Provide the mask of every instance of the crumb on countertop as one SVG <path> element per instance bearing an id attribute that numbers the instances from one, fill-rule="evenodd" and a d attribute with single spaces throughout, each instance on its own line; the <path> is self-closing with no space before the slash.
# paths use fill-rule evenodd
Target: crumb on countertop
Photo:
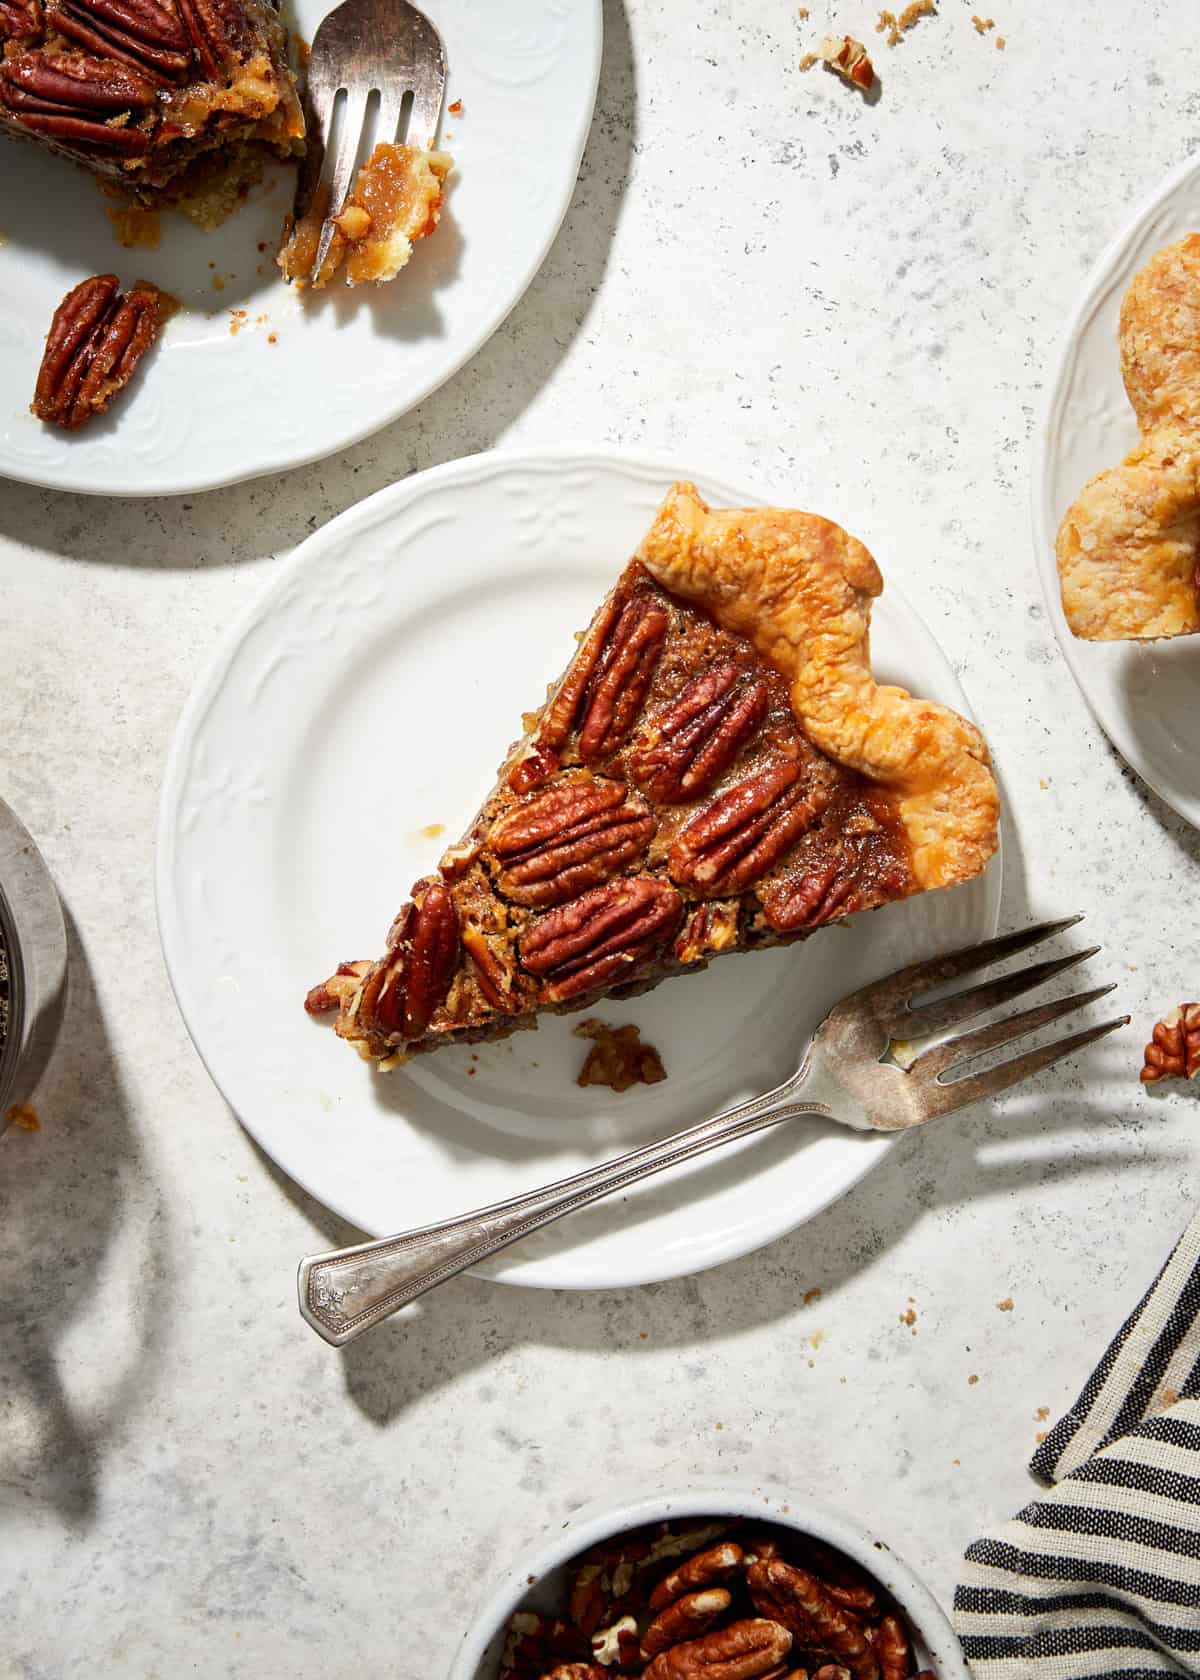
<path id="1" fill-rule="evenodd" d="M 935 0 L 913 0 L 898 15 L 889 10 L 881 10 L 875 26 L 876 32 L 885 33 L 888 47 L 895 47 L 923 16 L 937 15 Z"/>
<path id="2" fill-rule="evenodd" d="M 821 1298 L 822 1292 L 821 1287 L 815 1287 L 804 1291 L 802 1298 L 802 1305 L 807 1306 L 812 1304 L 816 1301 Z"/>
<path id="3" fill-rule="evenodd" d="M 803 55 L 799 62 L 799 69 L 803 72 L 809 70 L 820 61 L 820 54 L 813 52 L 808 52 Z"/>
<path id="4" fill-rule="evenodd" d="M 980 1380 L 978 1374 L 970 1374 L 967 1379 L 968 1386 L 976 1386 Z"/>
<path id="5" fill-rule="evenodd" d="M 1049 1407 L 1042 1406 L 1038 1408 L 1035 1414 L 1035 1420 L 1041 1422 L 1049 1418 Z"/>
<path id="6" fill-rule="evenodd" d="M 1003 36 L 997 36 L 995 39 L 995 43 L 997 48 L 1002 51 L 1006 49 L 1006 38 Z"/>
<path id="7" fill-rule="evenodd" d="M 20 1103 L 13 1106 L 7 1111 L 6 1120 L 20 1129 L 31 1132 L 35 1132 L 41 1130 L 41 1123 L 36 1110 L 32 1104 Z"/>
<path id="8" fill-rule="evenodd" d="M 917 1320 L 917 1315 L 913 1307 L 909 1306 L 906 1311 L 902 1312 L 898 1315 L 899 1322 L 908 1326 L 913 1326 Z"/>
<path id="9" fill-rule="evenodd" d="M 1010 1296 L 996 1303 L 997 1309 L 1002 1312 L 1012 1312 L 1014 1309 L 1014 1301 Z"/>
<path id="10" fill-rule="evenodd" d="M 871 88 L 875 80 L 875 71 L 871 60 L 863 43 L 847 34 L 840 39 L 826 36 L 821 45 L 821 56 L 825 67 L 852 85 L 865 91 Z"/>
<path id="11" fill-rule="evenodd" d="M 461 99 L 457 99 L 447 107 L 448 113 L 457 117 L 463 115 L 463 104 Z"/>
<path id="12" fill-rule="evenodd" d="M 994 20 L 990 17 L 986 18 L 982 18 L 977 14 L 972 15 L 972 23 L 976 32 L 981 35 L 985 35 L 994 28 Z"/>

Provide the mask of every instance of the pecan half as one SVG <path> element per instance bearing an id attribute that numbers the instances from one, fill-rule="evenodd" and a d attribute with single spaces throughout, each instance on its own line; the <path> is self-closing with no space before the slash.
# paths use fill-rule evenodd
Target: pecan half
<path id="1" fill-rule="evenodd" d="M 219 81 L 225 78 L 237 60 L 246 34 L 245 15 L 235 0 L 177 0 L 180 14 L 205 76 L 210 81 Z"/>
<path id="2" fill-rule="evenodd" d="M 0 43 L 7 39 L 19 41 L 39 38 L 42 30 L 42 10 L 40 0 L 0 0 Z"/>
<path id="3" fill-rule="evenodd" d="M 641 1666 L 637 1620 L 631 1615 L 624 1615 L 615 1622 L 593 1634 L 591 1638 L 592 1652 L 595 1662 L 606 1669 L 611 1668 L 627 1671 Z"/>
<path id="4" fill-rule="evenodd" d="M 683 803 L 710 790 L 764 718 L 770 698 L 766 682 L 756 677 L 739 686 L 740 667 L 728 660 L 694 678 L 667 709 L 650 720 L 645 741 L 629 753 L 628 766 L 631 777 L 658 803 Z"/>
<path id="5" fill-rule="evenodd" d="M 671 1648 L 655 1658 L 645 1670 L 644 1680 L 757 1680 L 776 1667 L 791 1648 L 792 1638 L 787 1629 L 773 1620 L 754 1618 L 735 1622 L 724 1628 L 711 1632 L 699 1639 Z"/>
<path id="6" fill-rule="evenodd" d="M 850 1670 L 854 1680 L 878 1680 L 879 1664 L 857 1618 L 836 1603 L 823 1584 L 805 1570 L 777 1558 L 758 1561 L 746 1572 L 752 1600 L 760 1613 L 779 1621 L 793 1633 L 798 1644 L 828 1651 Z"/>
<path id="7" fill-rule="evenodd" d="M 192 64 L 192 47 L 175 12 L 153 0 L 58 0 L 49 16 L 59 33 L 87 51 L 102 57 L 114 58 L 164 84 L 183 82 Z"/>
<path id="8" fill-rule="evenodd" d="M 544 782 L 561 767 L 561 759 L 556 750 L 535 741 L 515 762 L 509 771 L 507 779 L 509 787 L 517 794 L 525 793 Z"/>
<path id="9" fill-rule="evenodd" d="M 897 1617 L 888 1615 L 883 1617 L 874 1632 L 873 1642 L 875 1655 L 879 1664 L 880 1680 L 906 1680 L 909 1673 L 910 1645 L 908 1635 Z"/>
<path id="10" fill-rule="evenodd" d="M 552 906 L 610 878 L 644 851 L 657 826 L 647 802 L 618 783 L 582 775 L 565 778 L 504 812 L 493 824 L 487 841 L 501 863 L 497 884 L 502 892 L 519 904 L 536 907 Z"/>
<path id="11" fill-rule="evenodd" d="M 669 625 L 668 613 L 659 603 L 645 596 L 637 596 L 624 607 L 613 628 L 587 694 L 579 732 L 578 751 L 586 763 L 607 758 L 621 746 L 633 729 L 654 675 Z"/>
<path id="12" fill-rule="evenodd" d="M 577 1666 L 583 1669 L 583 1676 L 572 1675 L 571 1680 L 593 1680 L 587 1640 L 578 1630 L 567 1622 L 531 1611 L 517 1611 L 511 1616 L 507 1629 L 500 1665 L 499 1680 L 537 1680 L 557 1665 L 568 1668 Z"/>
<path id="13" fill-rule="evenodd" d="M 103 149 L 133 155 L 148 150 L 149 136 L 128 121 L 131 114 L 154 107 L 157 97 L 155 86 L 147 77 L 119 63 L 78 54 L 64 55 L 33 48 L 0 60 L 0 101 L 24 127 L 72 145 Z"/>
<path id="14" fill-rule="evenodd" d="M 469 925 L 462 929 L 462 944 L 472 963 L 475 976 L 484 995 L 493 1008 L 507 1012 L 519 1007 L 517 970 L 511 939 L 504 937 L 491 937 L 480 928 Z"/>
<path id="15" fill-rule="evenodd" d="M 1140 1078 L 1143 1083 L 1152 1083 L 1167 1077 L 1195 1078 L 1200 1075 L 1200 1003 L 1184 1003 L 1172 1010 L 1154 1026 L 1151 1041 L 1146 1048 Z"/>
<path id="16" fill-rule="evenodd" d="M 31 410 L 43 421 L 74 431 L 106 408 L 114 396 L 129 382 L 139 362 L 157 336 L 162 320 L 161 297 L 150 289 L 137 289 L 121 296 L 116 275 L 93 276 L 72 289 L 57 309 L 50 325 Z"/>
<path id="17" fill-rule="evenodd" d="M 708 1587 L 684 1595 L 669 1603 L 648 1626 L 641 1640 L 641 1654 L 647 1662 L 669 1648 L 704 1634 L 732 1603 L 732 1594 L 723 1587 Z"/>
<path id="18" fill-rule="evenodd" d="M 671 849 L 668 862 L 672 879 L 704 895 L 717 896 L 740 892 L 762 876 L 819 817 L 825 798 L 819 791 L 806 792 L 799 765 L 788 759 L 768 765 L 722 794 L 683 828 Z"/>
<path id="19" fill-rule="evenodd" d="M 656 1613 L 663 1610 L 676 1599 L 704 1588 L 719 1585 L 730 1579 L 742 1565 L 744 1558 L 742 1547 L 735 1542 L 726 1541 L 700 1552 L 663 1578 L 655 1587 L 649 1597 L 649 1608 Z"/>
<path id="20" fill-rule="evenodd" d="M 618 975 L 625 982 L 656 955 L 671 936 L 680 916 L 680 897 L 668 884 L 643 876 L 612 880 L 544 913 L 523 931 L 518 947 L 525 966 L 543 981 L 542 996 L 547 1002 L 559 1002 L 612 984 Z"/>
<path id="21" fill-rule="evenodd" d="M 459 919 L 449 891 L 441 880 L 431 879 L 416 883 L 411 901 L 402 909 L 389 936 L 389 953 L 364 982 L 358 1013 L 358 1023 L 385 1036 L 398 1035 L 408 1043 L 422 1037 L 434 1012 L 445 999 L 456 964 L 459 942 Z"/>
<path id="22" fill-rule="evenodd" d="M 666 1523 L 649 1528 L 637 1529 L 595 1545 L 577 1561 L 572 1577 L 568 1609 L 572 1620 L 589 1636 L 606 1623 L 624 1614 L 639 1612 L 645 1605 L 646 1572 L 669 1560 L 710 1545 L 729 1526 L 722 1521 L 674 1526 Z"/>
<path id="23" fill-rule="evenodd" d="M 555 752 L 565 744 L 575 723 L 583 697 L 604 649 L 610 632 L 624 603 L 624 597 L 615 590 L 598 612 L 581 642 L 574 658 L 556 692 L 547 705 L 537 737 L 538 746 Z"/>

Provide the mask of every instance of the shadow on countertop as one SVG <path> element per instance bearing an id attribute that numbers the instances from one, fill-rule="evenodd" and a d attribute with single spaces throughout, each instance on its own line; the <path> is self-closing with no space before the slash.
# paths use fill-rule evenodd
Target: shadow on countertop
<path id="1" fill-rule="evenodd" d="M 69 987 L 65 1020 L 56 1051 L 32 1098 L 43 1125 L 34 1135 L 11 1128 L 0 1141 L 0 1394 L 7 1419 L 0 1441 L 0 1488 L 16 1511 L 32 1504 L 49 1506 L 70 1526 L 86 1527 L 96 1514 L 106 1443 L 126 1428 L 161 1356 L 160 1335 L 168 1293 L 169 1249 L 165 1209 L 157 1192 L 149 1206 L 136 1204 L 129 1194 L 141 1152 L 85 953 L 69 913 L 65 911 L 69 950 Z M 90 1334 L 107 1337 L 103 1392 L 77 1404 L 64 1371 L 63 1340 L 86 1316 Z M 136 1276 L 106 1275 L 118 1228 L 135 1220 L 142 1228 L 131 1249 Z M 87 1108 L 79 1106 L 79 1092 L 88 1092 Z M 100 1291 L 111 1304 L 103 1316 Z"/>
<path id="2" fill-rule="evenodd" d="M 52 547 L 68 557 L 106 565 L 187 570 L 251 560 L 292 547 L 341 512 L 376 491 L 424 469 L 492 448 L 519 418 L 553 374 L 586 323 L 607 266 L 630 175 L 636 137 L 636 81 L 630 32 L 622 0 L 604 0 L 604 48 L 597 101 L 575 191 L 556 240 L 529 288 L 491 338 L 457 374 L 405 416 L 351 449 L 285 474 L 271 475 L 219 490 L 173 497 L 121 499 L 118 512 L 95 499 L 0 480 L 0 534 L 23 542 L 45 527 L 45 497 L 61 509 L 77 506 L 78 520 L 57 526 Z"/>

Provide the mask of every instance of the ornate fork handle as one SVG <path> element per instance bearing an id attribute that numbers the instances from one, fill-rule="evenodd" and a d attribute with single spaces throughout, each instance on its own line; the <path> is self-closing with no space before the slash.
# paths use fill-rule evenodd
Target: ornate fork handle
<path id="1" fill-rule="evenodd" d="M 794 1075 L 782 1085 L 707 1120 L 600 1165 L 513 1198 L 441 1222 L 386 1238 L 303 1259 L 298 1272 L 300 1311 L 307 1321 L 330 1345 L 341 1346 L 439 1284 L 568 1213 L 726 1143 L 802 1114 L 830 1115 L 824 1103 L 791 1101 L 800 1081 Z"/>

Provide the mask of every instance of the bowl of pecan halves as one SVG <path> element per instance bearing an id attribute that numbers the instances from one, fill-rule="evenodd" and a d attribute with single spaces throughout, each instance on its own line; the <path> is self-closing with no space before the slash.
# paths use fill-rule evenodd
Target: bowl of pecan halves
<path id="1" fill-rule="evenodd" d="M 620 1507 L 594 1508 L 565 1527 L 534 1555 L 519 1561 L 489 1597 L 459 1650 L 448 1680 L 827 1680 L 970 1680 L 949 1621 L 914 1574 L 880 1539 L 825 1508 L 788 1495 L 721 1486 L 683 1495 L 654 1494 Z"/>

